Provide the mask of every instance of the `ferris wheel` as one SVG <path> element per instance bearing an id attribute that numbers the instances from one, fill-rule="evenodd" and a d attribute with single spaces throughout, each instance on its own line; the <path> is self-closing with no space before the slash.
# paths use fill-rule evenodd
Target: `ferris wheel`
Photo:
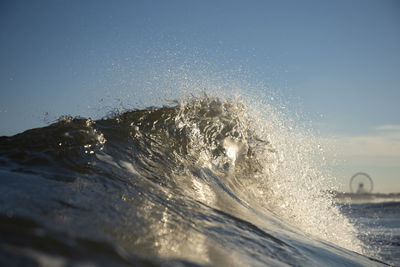
<path id="1" fill-rule="evenodd" d="M 350 189 L 352 193 L 363 194 L 367 194 L 372 192 L 373 188 L 373 182 L 371 177 L 366 173 L 362 172 L 358 172 L 351 177 L 350 182 Z"/>

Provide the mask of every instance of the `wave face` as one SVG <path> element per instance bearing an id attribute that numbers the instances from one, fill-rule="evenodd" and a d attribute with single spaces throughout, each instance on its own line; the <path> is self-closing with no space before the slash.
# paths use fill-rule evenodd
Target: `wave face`
<path id="1" fill-rule="evenodd" d="M 356 228 L 344 217 L 333 203 L 328 184 L 329 178 L 318 170 L 319 147 L 312 139 L 293 128 L 269 106 L 255 108 L 243 100 L 214 98 L 205 96 L 163 107 L 129 111 L 100 120 L 66 117 L 47 127 L 29 130 L 16 136 L 0 138 L 0 172 L 1 176 L 0 199 L 0 260 L 1 264 L 30 263 L 44 265 L 66 264 L 131 265 L 184 265 L 247 266 L 284 265 L 325 266 L 334 264 L 347 265 L 381 265 L 378 261 L 360 254 L 370 254 L 357 237 Z"/>

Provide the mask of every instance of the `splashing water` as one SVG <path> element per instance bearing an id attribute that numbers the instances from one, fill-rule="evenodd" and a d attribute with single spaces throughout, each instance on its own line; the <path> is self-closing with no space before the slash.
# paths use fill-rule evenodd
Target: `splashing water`
<path id="1" fill-rule="evenodd" d="M 0 245 L 2 254 L 23 257 L 37 262 L 39 258 L 57 256 L 65 263 L 106 262 L 110 264 L 135 263 L 147 264 L 178 263 L 255 265 L 280 264 L 322 265 L 340 262 L 344 264 L 379 265 L 378 261 L 356 254 L 371 256 L 368 248 L 357 237 L 357 230 L 335 205 L 331 194 L 333 179 L 324 169 L 324 157 L 316 138 L 293 122 L 278 109 L 251 99 L 210 96 L 197 96 L 178 101 L 172 106 L 129 111 L 101 120 L 65 118 L 45 128 L 33 129 L 12 137 L 1 137 L 0 167 L 3 178 L 0 201 L 7 204 L 0 207 L 2 225 L 7 225 L 6 231 L 18 233 L 19 239 L 4 233 Z M 41 247 L 37 243 L 54 242 L 48 240 L 58 240 L 60 249 L 52 250 L 45 246 Z M 97 260 L 98 254 L 109 255 Z M 72 258 L 71 251 L 81 256 Z"/>

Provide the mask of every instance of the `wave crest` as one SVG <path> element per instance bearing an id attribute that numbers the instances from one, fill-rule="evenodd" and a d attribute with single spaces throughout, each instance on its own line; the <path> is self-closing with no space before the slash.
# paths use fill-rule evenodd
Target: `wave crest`
<path id="1" fill-rule="evenodd" d="M 158 204 L 160 210 L 170 209 L 172 196 L 200 203 L 219 211 L 256 224 L 269 231 L 272 235 L 281 237 L 288 236 L 299 238 L 310 235 L 354 251 L 366 253 L 366 249 L 356 237 L 355 227 L 338 211 L 329 192 L 329 176 L 319 170 L 318 162 L 313 159 L 322 156 L 318 145 L 312 136 L 295 130 L 273 108 L 254 109 L 243 99 L 226 99 L 203 96 L 176 103 L 177 105 L 128 111 L 96 121 L 89 119 L 65 117 L 45 128 L 30 130 L 12 137 L 1 137 L 0 168 L 15 172 L 36 174 L 48 179 L 73 183 L 82 183 L 82 179 L 99 181 L 106 187 L 115 187 L 121 200 L 135 206 L 138 214 L 142 213 L 147 223 L 165 229 L 152 219 L 151 207 Z M 158 190 L 157 195 L 148 198 L 164 198 L 144 207 L 124 187 L 136 192 L 136 198 L 144 198 L 138 192 Z M 159 251 L 160 255 L 181 256 L 178 251 L 172 252 L 163 246 L 164 252 Z M 167 212 L 164 219 L 173 220 Z M 167 226 L 170 231 L 177 226 Z M 143 243 L 137 241 L 135 248 Z"/>

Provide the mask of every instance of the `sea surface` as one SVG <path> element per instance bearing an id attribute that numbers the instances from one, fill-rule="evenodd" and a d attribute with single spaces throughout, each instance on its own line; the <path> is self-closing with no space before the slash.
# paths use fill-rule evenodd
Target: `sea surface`
<path id="1" fill-rule="evenodd" d="M 358 230 L 358 236 L 364 243 L 369 245 L 371 250 L 376 251 L 377 255 L 385 262 L 394 266 L 400 266 L 400 199 L 396 193 L 396 197 L 388 195 L 385 198 L 381 195 L 377 198 L 372 197 L 367 199 L 358 199 L 354 201 L 346 203 L 339 203 L 342 213 L 346 215 L 354 224 Z"/>
<path id="2" fill-rule="evenodd" d="M 125 110 L 98 120 L 65 116 L 47 127 L 32 129 L 11 137 L 0 137 L 0 266 L 381 266 L 400 265 L 399 244 L 399 202 L 363 203 L 343 203 L 335 198 L 330 175 L 324 171 L 324 162 L 321 147 L 309 133 L 300 130 L 271 106 L 257 106 L 240 99 L 204 97 L 195 97 L 166 106 L 137 110 Z"/>

